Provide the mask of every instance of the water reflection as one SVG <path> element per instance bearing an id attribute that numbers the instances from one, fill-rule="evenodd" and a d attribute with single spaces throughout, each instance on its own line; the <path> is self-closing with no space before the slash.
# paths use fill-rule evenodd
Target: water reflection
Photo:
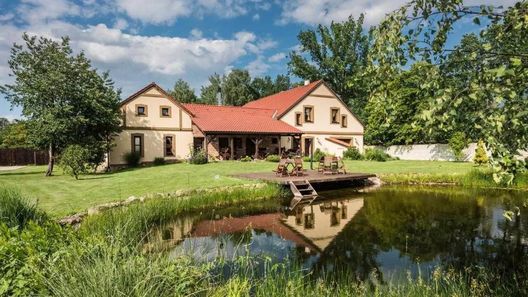
<path id="1" fill-rule="evenodd" d="M 242 216 L 232 216 L 228 213 L 218 214 L 211 218 L 204 215 L 181 217 L 171 224 L 157 228 L 152 233 L 147 249 L 168 251 L 170 256 L 189 255 L 199 261 L 228 260 L 241 256 L 268 256 L 275 261 L 295 260 L 302 266 L 315 272 L 345 270 L 352 272 L 359 279 L 365 279 L 374 275 L 381 281 L 401 277 L 409 271 L 414 274 L 427 271 L 439 265 L 449 266 L 458 269 L 476 265 L 496 270 L 500 273 L 527 272 L 528 245 L 526 207 L 521 207 L 520 215 L 509 221 L 503 217 L 503 211 L 523 204 L 523 193 L 436 188 L 393 188 L 387 187 L 371 193 L 362 193 L 342 191 L 323 193 L 330 199 L 307 205 L 301 205 L 293 210 L 285 212 L 281 211 Z"/>

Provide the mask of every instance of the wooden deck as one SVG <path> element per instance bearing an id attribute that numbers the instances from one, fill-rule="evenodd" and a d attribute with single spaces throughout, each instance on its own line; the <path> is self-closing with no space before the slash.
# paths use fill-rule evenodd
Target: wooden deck
<path id="1" fill-rule="evenodd" d="M 240 174 L 234 175 L 235 177 L 242 178 L 258 180 L 275 183 L 279 184 L 286 185 L 291 181 L 303 181 L 307 180 L 313 184 L 340 182 L 361 180 L 365 180 L 372 177 L 376 177 L 376 174 L 364 173 L 358 173 L 336 174 L 323 174 L 317 171 L 313 170 L 314 171 L 306 171 L 303 176 L 286 176 L 284 177 L 278 176 L 273 172 L 248 173 L 244 174 Z"/>

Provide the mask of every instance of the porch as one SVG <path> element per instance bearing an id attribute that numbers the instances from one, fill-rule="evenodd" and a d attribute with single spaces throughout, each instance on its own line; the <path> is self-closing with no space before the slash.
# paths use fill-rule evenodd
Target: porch
<path id="1" fill-rule="evenodd" d="M 205 150 L 207 156 L 220 160 L 236 160 L 248 156 L 254 159 L 263 159 L 267 156 L 272 154 L 280 156 L 284 154 L 301 154 L 301 134 L 214 134 L 194 135 L 194 150 Z"/>

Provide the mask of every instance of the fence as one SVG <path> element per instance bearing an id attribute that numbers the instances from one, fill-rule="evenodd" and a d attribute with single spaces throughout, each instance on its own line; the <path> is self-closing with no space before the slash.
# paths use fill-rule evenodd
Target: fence
<path id="1" fill-rule="evenodd" d="M 30 165 L 43 165 L 48 163 L 49 157 L 47 151 L 39 151 L 30 149 L 22 148 L 8 148 L 6 149 L 0 149 L 0 166 Z"/>
<path id="2" fill-rule="evenodd" d="M 397 157 L 403 160 L 425 160 L 448 161 L 454 161 L 455 157 L 447 144 L 415 144 L 411 145 L 393 145 L 388 147 L 376 146 L 375 147 L 384 151 L 393 157 Z M 468 147 L 463 150 L 463 161 L 472 161 L 475 155 L 476 143 L 470 143 Z M 521 151 L 519 155 L 520 158 L 524 158 L 528 157 L 528 151 Z M 372 148 L 373 146 L 365 146 L 365 148 Z"/>

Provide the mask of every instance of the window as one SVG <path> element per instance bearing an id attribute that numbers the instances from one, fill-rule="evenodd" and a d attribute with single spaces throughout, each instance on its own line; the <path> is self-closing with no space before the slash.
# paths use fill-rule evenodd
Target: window
<path id="1" fill-rule="evenodd" d="M 313 123 L 314 119 L 314 110 L 313 106 L 304 106 L 304 122 L 309 123 Z"/>
<path id="2" fill-rule="evenodd" d="M 340 112 L 339 108 L 331 108 L 330 111 L 331 124 L 339 124 L 340 122 Z"/>
<path id="3" fill-rule="evenodd" d="M 302 126 L 302 114 L 301 112 L 297 112 L 296 114 L 295 112 L 295 125 L 298 126 Z"/>
<path id="4" fill-rule="evenodd" d="M 136 116 L 147 116 L 148 112 L 147 106 L 145 105 L 138 105 L 140 104 L 136 105 Z"/>
<path id="5" fill-rule="evenodd" d="M 170 118 L 171 116 L 171 107 L 169 106 L 161 106 L 160 109 L 160 117 L 165 117 Z"/>
<path id="6" fill-rule="evenodd" d="M 341 127 L 346 128 L 348 124 L 347 121 L 347 117 L 346 115 L 342 115 L 341 118 Z"/>
<path id="7" fill-rule="evenodd" d="M 168 135 L 164 136 L 164 156 L 174 156 L 174 136 L 172 135 Z"/>
<path id="8" fill-rule="evenodd" d="M 143 134 L 132 134 L 131 137 L 131 150 L 132 152 L 140 154 L 141 158 L 142 157 L 144 156 L 144 143 Z"/>

